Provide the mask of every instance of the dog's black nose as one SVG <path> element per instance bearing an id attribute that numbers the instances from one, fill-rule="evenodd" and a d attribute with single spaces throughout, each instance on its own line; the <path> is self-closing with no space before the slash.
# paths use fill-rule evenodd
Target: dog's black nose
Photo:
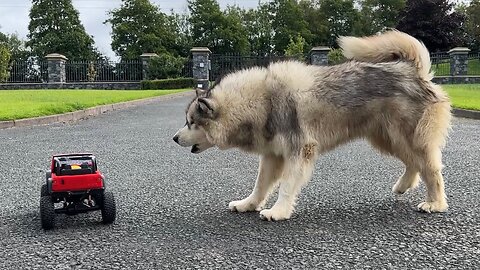
<path id="1" fill-rule="evenodd" d="M 179 137 L 178 135 L 177 135 L 173 137 L 173 140 L 177 143 L 178 143 Z"/>

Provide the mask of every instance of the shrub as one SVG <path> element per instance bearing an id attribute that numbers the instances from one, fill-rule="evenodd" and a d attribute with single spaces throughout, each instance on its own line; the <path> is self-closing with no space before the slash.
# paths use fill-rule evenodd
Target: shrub
<path id="1" fill-rule="evenodd" d="M 0 82 L 3 82 L 7 80 L 9 76 L 9 73 L 8 69 L 10 60 L 10 56 L 11 56 L 10 52 L 6 46 L 0 44 Z"/>
<path id="2" fill-rule="evenodd" d="M 192 78 L 178 78 L 174 79 L 152 80 L 145 80 L 141 82 L 141 85 L 142 89 L 146 90 L 167 89 L 176 89 L 189 88 L 193 88 L 195 84 L 195 80 Z"/>
<path id="3" fill-rule="evenodd" d="M 182 70 L 185 64 L 187 59 L 180 57 L 176 57 L 168 53 L 163 53 L 163 54 L 151 58 L 149 61 L 147 76 L 150 79 L 163 79 L 176 78 L 182 76 Z"/>
<path id="4" fill-rule="evenodd" d="M 285 56 L 287 56 L 297 60 L 302 61 L 304 60 L 304 49 L 306 41 L 305 40 L 302 36 L 298 35 L 295 37 L 295 41 L 292 37 L 290 37 L 290 41 L 286 49 L 285 50 Z"/>
<path id="5" fill-rule="evenodd" d="M 341 62 L 345 62 L 346 59 L 344 55 L 343 54 L 341 49 L 332 49 L 328 54 L 328 63 L 333 65 L 343 63 Z"/>

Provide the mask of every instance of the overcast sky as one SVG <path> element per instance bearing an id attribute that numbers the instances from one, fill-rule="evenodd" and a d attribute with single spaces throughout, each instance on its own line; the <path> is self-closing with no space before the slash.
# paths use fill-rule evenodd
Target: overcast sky
<path id="1" fill-rule="evenodd" d="M 103 53 L 114 59 L 114 54 L 111 50 L 110 44 L 111 42 L 110 35 L 111 27 L 102 23 L 107 19 L 107 12 L 112 9 L 116 8 L 120 6 L 121 0 L 73 0 L 73 4 L 80 14 L 81 21 L 86 29 L 87 33 L 94 36 L 96 46 Z M 31 7 L 31 0 L 0 0 L 0 31 L 4 33 L 18 33 L 20 37 L 25 39 L 28 32 L 29 15 L 29 11 Z M 182 13 L 187 11 L 187 0 L 149 0 L 153 3 L 157 4 L 164 12 L 169 13 L 172 9 L 177 13 Z M 218 0 L 223 9 L 228 5 L 236 4 L 242 7 L 248 8 L 257 6 L 259 0 Z"/>

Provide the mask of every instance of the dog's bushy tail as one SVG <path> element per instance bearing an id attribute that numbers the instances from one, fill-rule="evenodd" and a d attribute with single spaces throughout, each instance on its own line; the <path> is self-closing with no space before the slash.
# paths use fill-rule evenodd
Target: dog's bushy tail
<path id="1" fill-rule="evenodd" d="M 429 52 L 423 43 L 408 34 L 395 30 L 390 30 L 381 34 L 372 36 L 358 38 L 348 36 L 339 37 L 338 42 L 343 51 L 344 56 L 349 59 L 354 59 L 358 61 L 371 62 L 375 63 L 393 61 L 400 59 L 408 60 L 413 62 L 417 68 L 420 78 L 426 81 L 430 81 L 433 77 L 433 73 L 430 73 L 431 65 Z"/>

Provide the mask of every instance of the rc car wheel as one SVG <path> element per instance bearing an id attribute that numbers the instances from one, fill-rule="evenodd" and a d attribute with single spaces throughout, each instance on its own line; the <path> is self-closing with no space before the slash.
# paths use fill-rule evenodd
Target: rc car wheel
<path id="1" fill-rule="evenodd" d="M 40 200 L 40 212 L 41 222 L 43 229 L 48 230 L 53 228 L 54 227 L 55 219 L 55 214 L 54 205 L 52 201 L 50 196 L 42 196 Z"/>
<path id="2" fill-rule="evenodd" d="M 43 184 L 41 187 L 41 197 L 45 196 L 49 196 L 48 188 L 47 184 Z"/>
<path id="3" fill-rule="evenodd" d="M 101 210 L 103 223 L 105 224 L 109 224 L 114 222 L 116 217 L 116 206 L 114 196 L 112 192 L 105 192 L 103 198 L 103 204 Z"/>

